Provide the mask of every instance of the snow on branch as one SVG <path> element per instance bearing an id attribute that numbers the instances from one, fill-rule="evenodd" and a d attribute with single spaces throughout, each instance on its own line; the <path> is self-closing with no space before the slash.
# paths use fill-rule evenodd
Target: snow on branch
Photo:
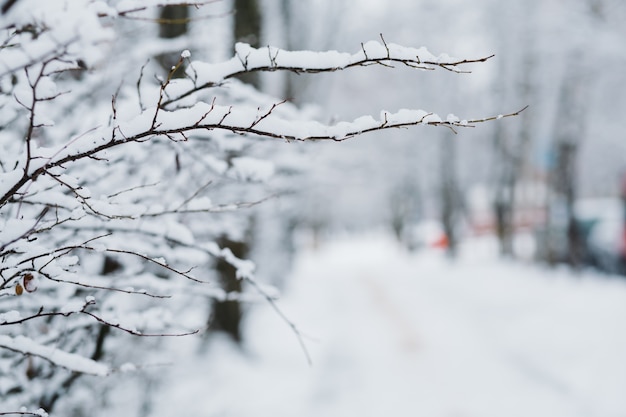
<path id="1" fill-rule="evenodd" d="M 57 71 L 76 69 L 92 64 L 101 59 L 101 49 L 97 45 L 112 40 L 113 31 L 103 26 L 99 20 L 95 11 L 102 2 L 95 2 L 88 0 L 74 0 L 61 7 L 55 2 L 37 2 L 36 7 L 31 7 L 29 11 L 11 9 L 3 19 L 2 26 L 3 44 L 0 48 L 0 78 L 45 61 L 55 61 Z M 14 9 L 28 8 L 27 1 L 25 5 L 20 4 Z"/>
<path id="2" fill-rule="evenodd" d="M 0 347 L 15 351 L 24 355 L 31 355 L 40 357 L 58 366 L 60 366 L 75 372 L 100 376 L 106 376 L 112 371 L 108 366 L 77 354 L 70 353 L 48 346 L 44 346 L 29 338 L 24 336 L 19 336 L 13 337 L 5 335 L 0 335 Z"/>
<path id="3" fill-rule="evenodd" d="M 175 127 L 169 120 L 182 120 L 207 107 L 201 103 L 189 109 L 182 109 L 164 115 L 163 122 L 151 134 L 167 136 L 197 129 L 213 130 L 218 129 L 228 130 L 237 133 L 247 133 L 265 137 L 284 139 L 290 141 L 330 140 L 341 141 L 370 132 L 419 125 L 458 127 L 472 127 L 479 123 L 518 115 L 523 109 L 512 113 L 476 119 L 461 119 L 451 114 L 444 120 L 436 114 L 419 109 L 415 110 L 403 109 L 395 113 L 383 111 L 378 119 L 371 116 L 365 116 L 358 118 L 351 122 L 341 122 L 334 125 L 327 125 L 314 121 L 300 121 L 286 120 L 270 114 L 276 106 L 259 116 L 249 109 L 220 106 L 214 106 L 195 123 L 180 127 Z M 215 110 L 215 115 L 209 114 Z"/>
<path id="4" fill-rule="evenodd" d="M 164 107 L 200 90 L 221 85 L 227 79 L 249 72 L 257 72 L 290 71 L 296 73 L 313 73 L 330 72 L 376 64 L 392 68 L 394 64 L 399 64 L 412 68 L 424 70 L 432 70 L 439 68 L 459 73 L 470 72 L 460 68 L 468 64 L 484 62 L 493 57 L 494 55 L 472 59 L 461 59 L 442 54 L 435 56 L 424 47 L 414 48 L 386 42 L 381 33 L 381 42 L 372 40 L 361 44 L 361 50 L 353 54 L 334 51 L 317 52 L 309 51 L 289 51 L 270 46 L 255 49 L 246 43 L 237 43 L 235 47 L 235 56 L 229 60 L 221 63 L 212 64 L 196 61 L 191 62 L 186 73 L 194 83 L 193 87 L 177 95 L 171 94 L 171 98 L 163 103 Z"/>
<path id="5" fill-rule="evenodd" d="M 121 123 L 112 127 L 98 129 L 79 136 L 57 149 L 41 149 L 32 153 L 27 160 L 30 172 L 21 167 L 1 176 L 17 179 L 14 183 L 0 179 L 0 186 L 5 182 L 6 188 L 0 187 L 0 208 L 23 186 L 55 167 L 62 167 L 66 164 L 81 159 L 93 157 L 104 150 L 130 142 L 141 142 L 156 136 L 166 137 L 174 141 L 185 141 L 189 133 L 200 130 L 224 130 L 240 134 L 249 134 L 292 141 L 330 140 L 341 141 L 370 132 L 420 125 L 455 127 L 472 127 L 479 123 L 515 116 L 524 111 L 526 107 L 516 112 L 483 118 L 463 119 L 449 114 L 445 120 L 436 114 L 421 110 L 413 110 L 403 109 L 395 113 L 383 111 L 379 119 L 369 116 L 360 117 L 351 122 L 341 122 L 331 126 L 314 121 L 288 120 L 274 114 L 277 103 L 264 110 L 259 108 L 224 106 L 199 102 L 192 106 L 172 111 L 163 110 L 159 107 L 148 109 L 130 121 Z"/>
<path id="6" fill-rule="evenodd" d="M 0 416 L 27 416 L 44 417 L 48 417 L 48 413 L 42 408 L 33 411 L 29 411 L 24 407 L 23 406 L 23 410 L 18 411 L 6 412 L 0 412 Z"/>

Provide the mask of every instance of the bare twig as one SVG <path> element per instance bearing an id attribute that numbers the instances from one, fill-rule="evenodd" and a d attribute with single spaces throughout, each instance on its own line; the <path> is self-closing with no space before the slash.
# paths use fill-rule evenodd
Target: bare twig
<path id="1" fill-rule="evenodd" d="M 11 325 L 20 324 L 35 319 L 59 316 L 67 317 L 76 314 L 82 314 L 91 317 L 100 323 L 109 327 L 118 329 L 125 332 L 136 336 L 149 337 L 179 337 L 197 334 L 200 330 L 194 330 L 189 332 L 173 333 L 146 333 L 126 327 L 117 323 L 109 321 L 94 313 L 87 311 L 88 307 L 94 305 L 95 301 L 90 299 L 85 302 L 80 310 L 58 311 L 45 312 L 44 307 L 40 307 L 37 313 L 26 317 L 8 321 L 3 321 L 0 325 Z"/>
<path id="2" fill-rule="evenodd" d="M 171 2 L 160 4 L 156 4 L 149 6 L 141 6 L 129 9 L 118 11 L 118 17 L 134 20 L 148 21 L 158 24 L 182 24 L 207 19 L 224 17 L 233 13 L 231 12 L 222 13 L 216 14 L 212 14 L 201 16 L 197 16 L 175 19 L 171 19 L 147 17 L 135 16 L 132 14 L 148 10 L 150 8 L 161 8 L 167 6 L 186 6 L 198 9 L 203 6 L 217 2 L 222 0 L 207 0 L 205 1 L 199 1 L 191 2 L 187 1 L 175 2 Z"/>
<path id="3" fill-rule="evenodd" d="M 278 306 L 274 298 L 269 295 L 255 280 L 250 277 L 246 277 L 246 282 L 250 283 L 265 299 L 272 308 L 278 315 L 290 328 L 294 333 L 302 349 L 308 364 L 312 366 L 312 358 L 304 341 L 304 335 L 294 322 L 289 319 L 286 315 Z"/>

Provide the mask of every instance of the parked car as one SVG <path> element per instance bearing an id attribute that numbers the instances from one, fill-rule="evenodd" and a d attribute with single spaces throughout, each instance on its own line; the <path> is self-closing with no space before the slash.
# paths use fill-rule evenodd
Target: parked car
<path id="1" fill-rule="evenodd" d="M 614 199 L 598 199 L 580 200 L 574 207 L 577 229 L 580 236 L 581 245 L 579 255 L 579 261 L 584 265 L 590 266 L 606 272 L 626 275 L 626 209 L 623 199 L 612 198 Z M 569 248 L 567 224 L 564 220 L 564 216 L 556 216 L 560 220 L 551 222 L 550 228 L 542 227 L 537 229 L 535 235 L 537 246 L 537 256 L 540 260 L 558 263 L 565 263 L 569 261 Z M 548 252 L 548 244 L 552 250 Z"/>
<path id="2" fill-rule="evenodd" d="M 612 203 L 608 210 L 594 219 L 588 236 L 586 242 L 589 264 L 597 268 L 606 272 L 626 275 L 626 227 L 625 220 L 626 214 L 623 200 Z"/>

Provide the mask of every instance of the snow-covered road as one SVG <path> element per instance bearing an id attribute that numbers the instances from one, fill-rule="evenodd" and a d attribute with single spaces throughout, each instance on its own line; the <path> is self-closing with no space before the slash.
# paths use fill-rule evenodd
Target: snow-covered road
<path id="1" fill-rule="evenodd" d="M 549 271 L 533 266 L 495 261 L 489 242 L 473 242 L 463 259 L 451 265 L 436 251 L 406 254 L 388 239 L 380 236 L 334 242 L 317 251 L 303 252 L 280 306 L 304 333 L 314 364 L 309 367 L 294 335 L 268 305 L 255 306 L 246 325 L 247 345 L 243 354 L 224 340 L 214 340 L 208 357 L 199 365 L 197 358 L 175 372 L 176 383 L 163 387 L 169 398 L 155 407 L 161 416 L 179 414 L 183 403 L 186 415 L 211 416 L 339 416 L 544 417 L 575 416 L 626 417 L 626 280 L 589 274 L 574 276 L 566 271 Z"/>

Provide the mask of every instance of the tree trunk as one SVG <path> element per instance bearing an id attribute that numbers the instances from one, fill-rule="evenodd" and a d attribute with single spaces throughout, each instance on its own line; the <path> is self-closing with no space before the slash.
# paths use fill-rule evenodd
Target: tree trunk
<path id="1" fill-rule="evenodd" d="M 214 330 L 221 331 L 229 335 L 232 339 L 238 343 L 242 341 L 241 329 L 242 309 L 239 300 L 223 300 L 221 301 L 215 301 L 212 306 L 212 312 L 209 322 L 209 329 Z M 240 293 L 242 290 L 242 284 L 240 279 L 236 275 L 236 269 L 230 264 L 223 259 L 219 259 L 216 265 L 216 269 L 221 287 L 227 294 L 232 293 Z M 247 257 L 250 249 L 247 242 L 233 240 L 225 236 L 221 236 L 217 242 L 221 248 L 229 248 L 235 256 L 241 259 Z"/>
<path id="2" fill-rule="evenodd" d="M 261 27 L 261 18 L 259 6 L 257 0 L 235 0 L 235 14 L 233 32 L 235 42 L 245 42 L 254 47 L 259 47 Z M 236 300 L 215 301 L 212 306 L 212 311 L 209 324 L 209 329 L 223 331 L 239 344 L 242 340 L 241 329 L 241 322 L 243 314 L 240 302 Z M 236 268 L 220 258 L 216 265 L 216 269 L 222 289 L 228 293 L 240 293 L 242 289 L 241 280 L 236 277 Z M 248 231 L 241 240 L 234 240 L 225 235 L 220 237 L 217 242 L 220 247 L 230 249 L 235 256 L 241 259 L 247 258 L 250 253 L 253 240 L 253 228 L 251 224 Z M 254 72 L 237 77 L 244 82 L 249 83 L 258 89 L 260 80 Z"/>
<path id="3" fill-rule="evenodd" d="M 182 5 L 171 5 L 161 7 L 159 19 L 159 38 L 170 39 L 183 36 L 188 32 L 189 11 L 188 6 Z M 156 58 L 160 65 L 167 71 L 177 64 L 180 58 L 180 53 L 165 53 L 157 56 Z M 176 79 L 184 76 L 184 69 L 181 65 L 173 75 Z"/>
<path id="4" fill-rule="evenodd" d="M 528 159 L 528 151 L 531 144 L 533 123 L 531 108 L 518 116 L 515 124 L 496 124 L 493 140 L 493 207 L 496 234 L 498 238 L 500 255 L 504 257 L 515 257 L 514 245 L 517 214 L 522 202 L 518 200 L 518 185 L 523 181 Z M 511 106 L 511 97 L 514 97 L 515 103 L 531 104 L 536 101 L 536 68 L 537 42 L 533 8 L 521 3 L 512 5 L 502 3 L 502 7 L 506 9 L 508 16 L 516 16 L 515 28 L 508 25 L 506 20 L 502 20 L 503 25 L 497 25 L 498 30 L 495 34 L 500 43 L 500 47 L 510 54 L 505 60 L 501 60 L 500 78 L 497 85 L 502 107 Z"/>
<path id="5" fill-rule="evenodd" d="M 235 42 L 241 42 L 246 43 L 256 48 L 260 46 L 261 40 L 261 15 L 258 0 L 235 0 L 234 37 Z M 237 77 L 242 81 L 252 85 L 260 90 L 260 78 L 258 73 L 245 73 Z"/>
<path id="6" fill-rule="evenodd" d="M 496 168 L 495 179 L 495 188 L 493 202 L 493 209 L 495 214 L 496 232 L 498 238 L 500 255 L 504 257 L 512 257 L 514 254 L 513 239 L 514 231 L 514 216 L 516 180 L 514 156 L 512 154 L 507 134 L 501 126 L 497 126 L 494 138 L 494 164 Z"/>
<path id="7" fill-rule="evenodd" d="M 556 195 L 552 202 L 554 204 L 561 204 L 560 214 L 564 216 L 565 228 L 562 232 L 566 234 L 564 242 L 566 242 L 565 253 L 566 260 L 572 267 L 577 268 L 582 264 L 584 252 L 584 243 L 579 229 L 574 207 L 576 199 L 576 169 L 575 169 L 578 150 L 577 144 L 569 142 L 561 142 L 556 145 L 556 161 L 552 187 L 553 191 Z M 552 247 L 552 251 L 556 250 Z"/>
<path id="8" fill-rule="evenodd" d="M 528 150 L 532 137 L 532 125 L 531 112 L 527 111 L 519 115 L 519 127 L 513 133 L 509 133 L 504 126 L 498 123 L 494 137 L 494 142 L 496 173 L 495 193 L 493 202 L 496 224 L 496 230 L 499 242 L 500 255 L 504 257 L 515 257 L 514 247 L 516 211 L 519 207 L 517 196 L 518 185 L 523 179 L 527 160 Z M 533 52 L 527 48 L 522 57 L 522 69 L 521 75 L 515 86 L 515 90 L 520 96 L 524 103 L 529 103 L 533 101 L 534 90 L 532 83 L 532 77 L 534 66 Z M 527 43 L 531 44 L 530 38 Z"/>
<path id="9" fill-rule="evenodd" d="M 447 134 L 442 138 L 440 154 L 441 183 L 440 187 L 441 209 L 441 219 L 447 243 L 446 249 L 447 255 L 451 258 L 455 258 L 458 253 L 458 228 L 463 206 L 461 194 L 458 184 L 456 165 L 457 161 L 456 142 L 452 134 Z"/>
<path id="10" fill-rule="evenodd" d="M 556 122 L 553 135 L 554 139 L 553 149 L 555 154 L 555 162 L 552 167 L 548 205 L 549 221 L 565 223 L 564 231 L 549 223 L 546 245 L 549 255 L 548 259 L 557 260 L 563 259 L 575 268 L 581 267 L 585 250 L 585 243 L 578 226 L 574 208 L 577 195 L 576 167 L 579 145 L 585 129 L 585 106 L 589 84 L 585 78 L 583 69 L 576 65 L 578 54 L 573 54 L 570 61 L 575 63 L 568 66 L 562 85 L 558 104 Z M 559 248 L 554 245 L 561 241 L 565 241 L 564 254 L 558 254 Z M 559 239 L 558 233 L 564 234 L 563 238 Z M 566 218 L 559 219 L 559 215 Z"/>

